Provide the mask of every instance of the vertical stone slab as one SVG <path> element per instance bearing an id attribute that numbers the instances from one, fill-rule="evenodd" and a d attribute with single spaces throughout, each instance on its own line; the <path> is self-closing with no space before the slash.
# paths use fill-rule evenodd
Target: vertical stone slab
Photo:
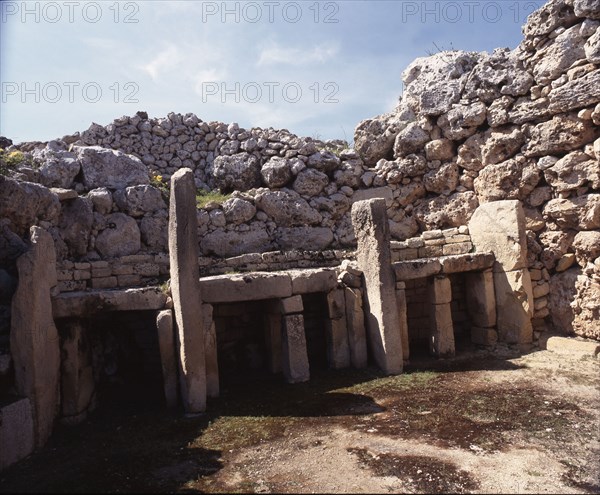
<path id="1" fill-rule="evenodd" d="M 396 289 L 396 297 L 398 309 L 398 316 L 400 327 L 400 331 L 402 343 L 403 357 L 404 362 L 408 362 L 410 355 L 410 351 L 408 330 L 407 311 L 405 287 L 405 282 L 397 282 Z"/>
<path id="2" fill-rule="evenodd" d="M 15 371 L 15 382 L 17 393 L 30 399 L 33 413 L 35 448 L 42 448 L 51 434 L 54 422 L 59 410 L 60 392 L 59 388 L 60 354 L 58 333 L 52 316 L 51 289 L 57 285 L 55 248 L 51 235 L 40 227 L 34 226 L 30 229 L 31 249 L 16 260 L 19 277 L 17 289 L 13 297 L 10 342 Z"/>
<path id="3" fill-rule="evenodd" d="M 494 279 L 492 270 L 486 270 L 482 272 L 469 272 L 465 274 L 465 278 L 466 300 L 467 308 L 472 324 L 477 327 L 490 328 L 496 326 L 496 302 L 494 286 Z"/>
<path id="4" fill-rule="evenodd" d="M 294 315 L 286 315 L 282 317 L 282 366 L 284 375 L 288 383 L 296 383 L 308 381 L 310 379 L 310 375 L 303 316 L 296 314 Z"/>
<path id="5" fill-rule="evenodd" d="M 343 289 L 335 289 L 327 293 L 328 317 L 329 317 L 326 328 L 327 353 L 329 366 L 333 369 L 340 369 L 350 366 L 350 352 L 346 319 L 346 312 L 345 295 Z"/>
<path id="6" fill-rule="evenodd" d="M 358 241 L 357 261 L 363 273 L 365 284 L 365 310 L 369 340 L 376 363 L 385 373 L 392 374 L 401 373 L 403 365 L 403 355 L 397 304 L 395 290 L 395 275 L 391 265 L 390 236 L 385 201 L 380 198 L 353 203 L 351 213 L 353 228 Z"/>
<path id="7" fill-rule="evenodd" d="M 183 403 L 186 413 L 198 413 L 205 410 L 207 393 L 204 344 L 205 336 L 202 323 L 200 285 L 199 281 L 197 223 L 196 214 L 196 191 L 193 172 L 187 168 L 183 168 L 174 173 L 171 179 L 171 189 L 169 219 L 169 247 L 171 286 L 178 340 L 180 379 L 180 386 Z"/>
<path id="8" fill-rule="evenodd" d="M 452 296 L 450 279 L 446 276 L 434 276 L 429 279 L 430 322 L 430 350 L 432 354 L 438 357 L 450 357 L 455 355 L 455 343 L 451 309 L 451 304 Z"/>
<path id="9" fill-rule="evenodd" d="M 87 414 L 95 405 L 95 385 L 91 347 L 85 334 L 85 329 L 80 320 L 71 320 L 60 328 L 62 357 L 61 368 L 61 395 L 62 423 L 77 424 L 85 420 Z"/>
<path id="10" fill-rule="evenodd" d="M 515 199 L 481 204 L 474 213 L 469 223 L 469 230 L 473 244 L 478 251 L 492 251 L 497 259 L 493 269 L 496 305 L 498 337 L 501 342 L 527 344 L 532 341 L 533 331 L 531 323 L 533 300 L 530 276 L 526 267 L 527 245 L 525 230 L 525 216 L 521 203 Z"/>
<path id="11" fill-rule="evenodd" d="M 367 366 L 367 352 L 366 333 L 363 308 L 362 303 L 362 290 L 355 288 L 346 287 L 344 290 L 346 310 L 346 317 L 351 365 L 355 368 L 363 368 Z"/>
<path id="12" fill-rule="evenodd" d="M 168 408 L 176 407 L 178 400 L 178 387 L 177 364 L 175 345 L 175 334 L 173 324 L 173 314 L 172 310 L 169 309 L 158 312 L 156 321 L 163 379 L 163 383 L 165 398 L 165 402 Z"/>
<path id="13" fill-rule="evenodd" d="M 4 404 L 0 409 L 0 471 L 17 462 L 32 453 L 34 449 L 34 431 L 32 410 L 29 398 L 15 398 L 15 400 Z"/>
<path id="14" fill-rule="evenodd" d="M 219 396 L 220 391 L 217 342 L 216 327 L 213 317 L 213 306 L 210 304 L 202 304 L 203 325 L 205 334 L 205 348 L 207 392 L 208 397 L 215 398 Z"/>

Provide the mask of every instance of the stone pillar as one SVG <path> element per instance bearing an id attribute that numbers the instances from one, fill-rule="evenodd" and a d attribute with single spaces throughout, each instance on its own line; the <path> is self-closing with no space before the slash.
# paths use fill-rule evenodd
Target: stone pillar
<path id="1" fill-rule="evenodd" d="M 466 293 L 465 293 L 467 308 L 472 323 L 471 334 L 471 341 L 476 344 L 485 345 L 492 345 L 497 342 L 496 319 L 496 303 L 494 287 L 494 279 L 492 270 L 489 269 L 481 272 L 469 272 L 465 273 L 465 283 Z"/>
<path id="2" fill-rule="evenodd" d="M 402 343 L 403 357 L 404 363 L 408 362 L 410 356 L 409 347 L 409 337 L 408 332 L 407 311 L 405 287 L 406 288 L 405 282 L 399 281 L 396 284 L 396 297 L 398 309 L 398 316 L 400 327 L 400 331 Z"/>
<path id="3" fill-rule="evenodd" d="M 351 365 L 355 368 L 363 368 L 367 366 L 367 353 L 366 334 L 362 301 L 362 291 L 357 288 L 346 287 L 344 290 L 346 310 L 346 322 L 348 335 L 350 358 Z"/>
<path id="4" fill-rule="evenodd" d="M 62 357 L 61 368 L 61 398 L 62 422 L 69 424 L 78 424 L 85 420 L 87 413 L 93 409 L 96 404 L 92 351 L 81 320 L 69 320 L 60 328 Z"/>
<path id="5" fill-rule="evenodd" d="M 525 215 L 519 200 L 506 200 L 482 204 L 475 211 L 469 223 L 469 231 L 474 245 L 478 251 L 491 251 L 495 255 L 496 261 L 493 268 L 497 318 L 498 337 L 500 341 L 525 345 L 531 343 L 533 335 L 531 322 L 533 303 L 532 287 L 526 260 L 527 252 L 527 245 L 525 231 Z"/>
<path id="6" fill-rule="evenodd" d="M 369 339 L 375 361 L 381 370 L 389 374 L 401 373 L 403 365 L 403 355 L 395 287 L 395 275 L 391 265 L 390 236 L 385 202 L 382 198 L 355 202 L 351 212 L 353 227 L 358 242 L 357 253 L 357 261 L 363 273 L 365 284 L 365 310 Z"/>
<path id="7" fill-rule="evenodd" d="M 204 344 L 205 338 L 202 321 L 198 260 L 198 247 L 196 205 L 196 191 L 193 172 L 187 168 L 183 168 L 174 173 L 171 179 L 171 187 L 169 221 L 169 244 L 171 287 L 178 338 L 181 395 L 185 411 L 192 414 L 205 411 L 207 394 Z"/>
<path id="8" fill-rule="evenodd" d="M 429 285 L 430 319 L 430 350 L 432 354 L 438 357 L 451 357 L 455 355 L 455 348 L 454 331 L 452 319 L 451 306 L 452 295 L 450 279 L 446 276 L 442 275 L 437 275 L 432 277 L 428 281 Z"/>
<path id="9" fill-rule="evenodd" d="M 207 391 L 208 397 L 215 398 L 219 396 L 220 390 L 219 378 L 218 357 L 217 339 L 215 323 L 213 317 L 213 306 L 210 304 L 202 304 L 203 325 L 205 334 L 205 348 Z"/>
<path id="10" fill-rule="evenodd" d="M 44 445 L 51 434 L 54 422 L 59 410 L 60 394 L 59 386 L 60 354 L 58 333 L 53 319 L 51 299 L 51 291 L 57 284 L 55 248 L 51 235 L 40 227 L 34 226 L 30 229 L 31 249 L 16 260 L 19 278 L 17 289 L 12 299 L 10 345 L 15 371 L 15 384 L 17 393 L 30 399 L 33 415 L 35 447 L 40 448 Z"/>
<path id="11" fill-rule="evenodd" d="M 167 407 L 172 408 L 176 406 L 178 402 L 178 387 L 177 364 L 175 345 L 175 335 L 173 325 L 173 311 L 169 309 L 158 312 L 156 321 L 161 362 L 165 400 Z"/>
<path id="12" fill-rule="evenodd" d="M 279 309 L 282 314 L 281 319 L 281 327 L 282 357 L 281 364 L 284 375 L 288 383 L 296 383 L 308 381 L 310 377 L 309 364 L 307 350 L 303 315 L 299 313 L 303 311 L 302 297 L 298 295 L 279 300 Z"/>
<path id="13" fill-rule="evenodd" d="M 326 330 L 327 350 L 328 360 L 330 368 L 337 369 L 349 367 L 350 363 L 350 352 L 346 316 L 345 294 L 343 289 L 334 289 L 327 294 L 328 316 L 328 320 Z"/>

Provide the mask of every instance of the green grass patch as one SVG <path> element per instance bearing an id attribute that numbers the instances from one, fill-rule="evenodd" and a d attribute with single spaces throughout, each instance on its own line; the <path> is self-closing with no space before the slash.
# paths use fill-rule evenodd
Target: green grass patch
<path id="1" fill-rule="evenodd" d="M 204 208 L 208 204 L 212 202 L 220 204 L 231 198 L 231 194 L 224 194 L 217 190 L 213 191 L 207 191 L 202 189 L 198 189 L 196 195 L 197 208 Z"/>

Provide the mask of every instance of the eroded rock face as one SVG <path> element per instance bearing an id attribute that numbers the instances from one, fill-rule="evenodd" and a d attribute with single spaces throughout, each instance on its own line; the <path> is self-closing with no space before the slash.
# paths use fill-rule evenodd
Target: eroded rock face
<path id="1" fill-rule="evenodd" d="M 319 223 L 322 217 L 317 211 L 309 206 L 309 204 L 296 193 L 289 190 L 285 189 L 280 191 L 268 191 L 259 193 L 255 199 L 256 206 L 274 220 L 276 224 L 283 227 L 287 227 L 305 225 L 313 225 Z"/>
<path id="2" fill-rule="evenodd" d="M 88 189 L 92 189 L 102 187 L 106 187 L 110 189 L 119 189 L 136 185 L 149 183 L 148 170 L 141 160 L 131 155 L 127 155 L 121 151 L 108 149 L 97 146 L 83 147 L 79 146 L 75 146 L 73 150 L 81 164 L 84 184 Z"/>
<path id="3" fill-rule="evenodd" d="M 221 257 L 231 257 L 250 252 L 263 252 L 273 248 L 273 244 L 268 233 L 264 228 L 256 227 L 242 233 L 231 231 L 225 231 L 222 229 L 218 229 L 204 236 L 201 242 L 201 249 L 203 254 L 208 255 L 215 255 Z"/>
<path id="4" fill-rule="evenodd" d="M 109 258 L 124 256 L 137 253 L 141 247 L 141 235 L 136 221 L 123 213 L 114 213 L 107 216 L 106 221 L 107 226 L 97 237 L 95 246 L 97 251 L 104 257 Z"/>
<path id="5" fill-rule="evenodd" d="M 76 258 L 83 256 L 88 252 L 88 245 L 93 222 L 93 208 L 92 201 L 87 198 L 77 198 L 66 203 L 62 207 L 58 225 L 61 236 L 68 248 L 70 255 Z"/>
<path id="6" fill-rule="evenodd" d="M 414 216 L 423 230 L 440 229 L 464 225 L 468 222 L 478 205 L 478 199 L 474 192 L 469 191 L 462 193 L 455 193 L 448 197 L 443 196 L 439 196 L 433 199 L 423 201 L 415 210 Z"/>
<path id="7" fill-rule="evenodd" d="M 140 217 L 148 213 L 152 213 L 158 210 L 166 209 L 166 205 L 159 190 L 153 186 L 147 185 L 139 185 L 120 189 L 114 192 L 113 197 L 119 209 L 130 216 L 135 217 Z"/>
<path id="8" fill-rule="evenodd" d="M 223 191 L 229 191 L 234 190 L 245 191 L 260 186 L 261 177 L 259 160 L 254 156 L 247 153 L 240 153 L 230 156 L 223 155 L 215 158 L 212 168 L 212 179 L 215 187 Z"/>

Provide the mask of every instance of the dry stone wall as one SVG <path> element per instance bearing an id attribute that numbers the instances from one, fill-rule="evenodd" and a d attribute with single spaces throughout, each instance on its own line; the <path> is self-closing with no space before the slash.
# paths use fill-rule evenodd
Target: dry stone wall
<path id="1" fill-rule="evenodd" d="M 50 231 L 56 246 L 61 291 L 153 284 L 167 274 L 168 181 L 183 166 L 193 170 L 196 188 L 231 193 L 226 201 L 209 203 L 197 212 L 201 273 L 338 263 L 357 244 L 349 215 L 353 202 L 377 197 L 385 200 L 394 254 L 398 260 L 469 252 L 477 249 L 465 229 L 477 205 L 507 199 L 518 199 L 525 209 L 528 246 L 527 266 L 533 282 L 534 327 L 541 330 L 544 320 L 558 322 L 563 329 L 599 339 L 596 322 L 600 316 L 599 261 L 600 215 L 600 9 L 596 1 L 552 0 L 528 18 L 522 43 L 515 50 L 499 49 L 490 54 L 450 51 L 415 60 L 403 73 L 405 91 L 393 112 L 362 121 L 356 128 L 353 150 L 343 141 L 326 142 L 299 137 L 284 129 L 241 128 L 235 123 L 204 122 L 192 113 L 151 119 L 144 111 L 49 143 L 26 143 L 19 146 L 33 161 L 18 167 L 9 178 L 0 176 L 0 262 L 6 267 L 24 247 L 22 239 L 34 223 Z M 11 272 L 5 269 L 3 277 L 10 282 Z"/>

